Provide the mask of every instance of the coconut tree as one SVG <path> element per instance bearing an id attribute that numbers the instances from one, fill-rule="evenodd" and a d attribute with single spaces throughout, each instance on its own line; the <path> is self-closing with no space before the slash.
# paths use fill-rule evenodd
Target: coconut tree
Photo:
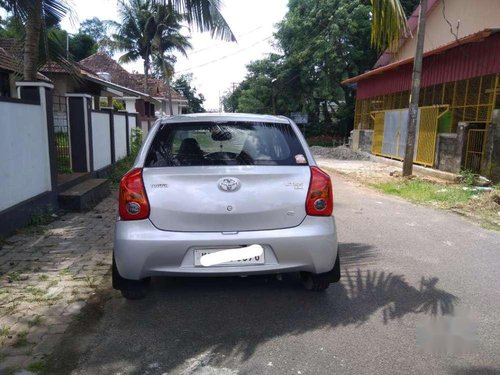
<path id="1" fill-rule="evenodd" d="M 230 27 L 220 11 L 222 3 L 222 0 L 152 0 L 156 3 L 171 6 L 176 13 L 185 15 L 187 23 L 198 31 L 203 32 L 209 31 L 212 35 L 215 38 L 227 41 L 237 41 Z"/>
<path id="2" fill-rule="evenodd" d="M 392 50 L 397 49 L 400 39 L 406 35 L 409 31 L 406 22 L 406 18 L 400 0 L 371 0 L 373 9 L 372 20 L 372 43 L 377 49 L 381 50 L 386 47 Z M 403 167 L 403 176 L 407 176 L 412 175 L 414 149 L 418 111 L 418 107 L 420 88 L 420 81 L 422 68 L 425 28 L 425 22 L 427 7 L 427 0 L 421 0 L 418 28 L 417 43 L 413 69 L 410 101 L 408 119 L 408 129 Z"/>
<path id="3" fill-rule="evenodd" d="M 155 13 L 156 34 L 153 42 L 154 58 L 154 62 L 163 79 L 164 79 L 169 89 L 169 105 L 170 115 L 173 115 L 172 97 L 171 88 L 171 82 L 174 72 L 174 64 L 176 59 L 173 53 L 178 52 L 187 57 L 187 49 L 191 49 L 191 44 L 186 36 L 182 35 L 180 31 L 181 27 L 180 22 L 183 17 L 174 11 L 172 6 L 159 4 L 157 7 Z"/>
<path id="4" fill-rule="evenodd" d="M 47 16 L 60 20 L 71 10 L 67 0 L 0 0 L 0 7 L 10 11 L 24 23 L 26 31 L 24 42 L 24 80 L 35 80 L 38 67 L 39 45 L 44 28 L 44 23 Z M 177 12 L 187 14 L 187 22 L 200 31 L 210 31 L 213 36 L 223 40 L 234 41 L 235 37 L 221 13 L 220 8 L 221 4 L 220 0 L 152 0 L 156 2 L 171 5 Z"/>
<path id="5" fill-rule="evenodd" d="M 114 36 L 114 48 L 127 52 L 120 57 L 120 62 L 125 63 L 143 59 L 145 79 L 144 89 L 147 93 L 148 77 L 150 72 L 153 40 L 158 35 L 158 31 L 162 24 L 167 24 L 171 21 L 166 19 L 173 14 L 182 14 L 187 24 L 201 31 L 211 31 L 212 36 L 225 40 L 234 41 L 234 36 L 223 16 L 220 12 L 220 0 L 173 0 L 169 1 L 149 0 L 120 0 L 118 4 L 121 21 L 117 32 Z"/>
<path id="6" fill-rule="evenodd" d="M 117 33 L 113 35 L 114 43 L 113 45 L 116 50 L 127 51 L 118 59 L 122 63 L 128 63 L 142 59 L 144 68 L 145 79 L 144 84 L 144 91 L 147 92 L 148 88 L 148 78 L 149 74 L 152 50 L 152 42 L 156 34 L 156 20 L 153 7 L 153 2 L 149 0 L 131 0 L 130 2 L 118 1 L 118 9 L 121 22 Z"/>
<path id="7" fill-rule="evenodd" d="M 49 18 L 53 21 L 59 22 L 64 16 L 70 12 L 70 8 L 66 0 L 0 0 L 0 6 L 10 12 L 24 24 L 25 31 L 24 38 L 24 50 L 23 61 L 24 59 L 23 76 L 26 81 L 32 81 L 36 80 L 37 71 L 39 67 L 39 47 L 40 41 L 47 45 L 47 35 L 42 32 L 46 30 L 46 22 Z"/>

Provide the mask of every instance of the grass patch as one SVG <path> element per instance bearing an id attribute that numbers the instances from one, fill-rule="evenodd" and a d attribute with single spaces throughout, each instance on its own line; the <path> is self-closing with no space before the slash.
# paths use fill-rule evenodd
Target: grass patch
<path id="1" fill-rule="evenodd" d="M 70 268 L 66 268 L 64 269 L 59 272 L 59 276 L 67 276 L 71 275 L 71 273 L 69 269 Z"/>
<path id="2" fill-rule="evenodd" d="M 7 276 L 9 282 L 13 282 L 20 281 L 21 279 L 21 273 L 16 271 L 9 273 Z"/>
<path id="3" fill-rule="evenodd" d="M 115 164 L 110 172 L 109 177 L 112 187 L 118 187 L 122 177 L 130 170 L 132 166 L 135 159 L 135 156 L 130 155 L 123 159 L 122 159 Z"/>
<path id="4" fill-rule="evenodd" d="M 115 164 L 110 172 L 109 179 L 111 183 L 112 188 L 117 188 L 124 174 L 128 172 L 131 168 L 139 151 L 142 144 L 142 140 L 143 136 L 141 128 L 134 128 L 132 130 L 130 148 L 131 146 L 131 154 L 123 159 L 122 159 Z"/>
<path id="5" fill-rule="evenodd" d="M 461 185 L 444 185 L 420 179 L 399 179 L 401 180 L 381 182 L 373 184 L 373 186 L 384 193 L 398 196 L 416 203 L 420 203 L 436 205 L 445 208 L 451 208 L 468 203 L 478 193 L 470 189 L 466 189 Z"/>
<path id="6" fill-rule="evenodd" d="M 47 281 L 49 278 L 47 275 L 43 274 L 39 276 L 39 281 Z"/>
<path id="7" fill-rule="evenodd" d="M 41 315 L 33 315 L 35 316 L 31 319 L 27 321 L 28 326 L 31 327 L 39 326 L 42 323 L 43 319 Z"/>
<path id="8" fill-rule="evenodd" d="M 8 336 L 10 332 L 10 328 L 6 326 L 2 326 L 0 329 L 0 338 L 6 337 Z"/>
<path id="9" fill-rule="evenodd" d="M 23 347 L 29 344 L 27 337 L 28 333 L 28 331 L 23 331 L 17 334 L 17 340 L 14 342 L 13 347 L 18 348 Z"/>
<path id="10" fill-rule="evenodd" d="M 28 365 L 27 370 L 36 374 L 37 373 L 43 372 L 46 368 L 47 366 L 47 362 L 44 360 L 41 360 L 33 362 L 32 363 Z"/>
<path id="11" fill-rule="evenodd" d="M 85 276 L 84 281 L 87 287 L 91 289 L 93 289 L 98 286 L 98 283 L 95 277 L 91 276 Z"/>
<path id="12" fill-rule="evenodd" d="M 494 186 L 491 191 L 485 192 L 474 190 L 476 188 L 463 184 L 447 185 L 422 179 L 417 178 L 413 179 L 396 179 L 392 181 L 377 182 L 370 185 L 387 194 L 395 195 L 416 203 L 430 205 L 446 209 L 451 209 L 479 222 L 483 227 L 487 229 L 500 231 L 500 190 L 498 185 Z"/>
<path id="13" fill-rule="evenodd" d="M 46 291 L 40 288 L 34 287 L 28 287 L 24 290 L 28 293 L 29 293 L 35 297 L 37 297 L 44 296 L 46 293 Z"/>

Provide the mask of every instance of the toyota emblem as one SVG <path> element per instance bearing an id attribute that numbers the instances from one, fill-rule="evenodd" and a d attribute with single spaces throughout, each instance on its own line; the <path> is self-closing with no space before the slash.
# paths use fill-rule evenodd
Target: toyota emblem
<path id="1" fill-rule="evenodd" d="M 226 192 L 231 192 L 236 191 L 241 187 L 241 183 L 239 179 L 232 177 L 224 177 L 220 179 L 219 178 L 218 185 L 219 189 Z"/>

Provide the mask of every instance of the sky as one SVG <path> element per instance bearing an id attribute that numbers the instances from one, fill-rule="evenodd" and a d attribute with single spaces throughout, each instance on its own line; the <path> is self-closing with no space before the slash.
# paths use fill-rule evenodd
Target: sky
<path id="1" fill-rule="evenodd" d="M 188 58 L 179 57 L 175 66 L 177 74 L 188 73 L 193 73 L 193 85 L 206 97 L 205 108 L 209 110 L 219 110 L 219 97 L 232 87 L 233 83 L 239 83 L 244 79 L 246 72 L 245 66 L 251 61 L 261 59 L 274 50 L 271 44 L 275 24 L 282 20 L 286 13 L 288 0 L 223 0 L 222 13 L 236 36 L 238 43 L 223 42 L 219 40 L 213 40 L 208 33 L 191 32 L 191 42 L 193 47 L 188 53 Z M 79 27 L 79 22 L 92 17 L 97 17 L 103 20 L 110 19 L 118 21 L 117 0 L 73 0 L 72 5 L 75 11 L 72 19 L 67 18 L 62 21 L 62 28 L 70 32 L 76 32 Z M 127 70 L 142 72 L 142 61 L 124 66 Z"/>

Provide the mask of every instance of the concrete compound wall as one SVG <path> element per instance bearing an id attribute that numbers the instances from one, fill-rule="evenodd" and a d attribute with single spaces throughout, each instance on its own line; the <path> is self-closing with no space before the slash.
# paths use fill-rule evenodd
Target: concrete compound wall
<path id="1" fill-rule="evenodd" d="M 487 135 L 487 139 L 485 147 L 485 154 L 482 166 L 482 169 L 488 178 L 489 178 L 495 183 L 500 183 L 500 109 L 498 109 L 493 111 L 493 120 L 489 127 Z"/>
<path id="2" fill-rule="evenodd" d="M 127 133 L 126 124 L 126 115 L 117 114 L 113 114 L 114 134 L 115 160 L 117 161 L 127 156 L 127 146 L 126 131 Z"/>
<path id="3" fill-rule="evenodd" d="M 490 177 L 494 183 L 500 183 L 500 125 L 496 124 L 495 128 L 494 137 L 494 143 L 492 157 L 491 162 Z"/>
<path id="4" fill-rule="evenodd" d="M 356 129 L 351 132 L 352 145 L 352 149 L 356 151 L 359 150 L 369 152 L 371 152 L 372 148 L 373 138 L 373 130 Z"/>
<path id="5" fill-rule="evenodd" d="M 371 152 L 372 148 L 373 139 L 374 131 L 372 130 L 360 130 L 359 137 L 359 149 L 362 151 Z"/>
<path id="6" fill-rule="evenodd" d="M 110 117 L 109 113 L 92 112 L 92 142 L 94 170 L 98 170 L 111 164 L 111 146 L 110 123 L 109 125 Z"/>
<path id="7" fill-rule="evenodd" d="M 458 173 L 460 171 L 461 163 L 461 158 L 457 158 L 457 143 L 458 137 L 456 133 L 444 133 L 438 135 L 437 145 L 436 162 L 436 168 L 440 170 L 454 173 Z"/>
<path id="8" fill-rule="evenodd" d="M 131 145 L 132 137 L 132 129 L 134 129 L 137 125 L 137 117 L 132 115 L 129 116 L 128 125 L 129 129 L 128 133 L 129 137 L 129 142 Z"/>
<path id="9" fill-rule="evenodd" d="M 0 211 L 43 193 L 51 190 L 51 176 L 46 118 L 46 114 L 41 105 L 18 102 L 0 102 L 0 109 L 2 136 L 0 140 L 0 170 L 2 174 L 0 189 L 2 196 L 0 203 Z"/>

